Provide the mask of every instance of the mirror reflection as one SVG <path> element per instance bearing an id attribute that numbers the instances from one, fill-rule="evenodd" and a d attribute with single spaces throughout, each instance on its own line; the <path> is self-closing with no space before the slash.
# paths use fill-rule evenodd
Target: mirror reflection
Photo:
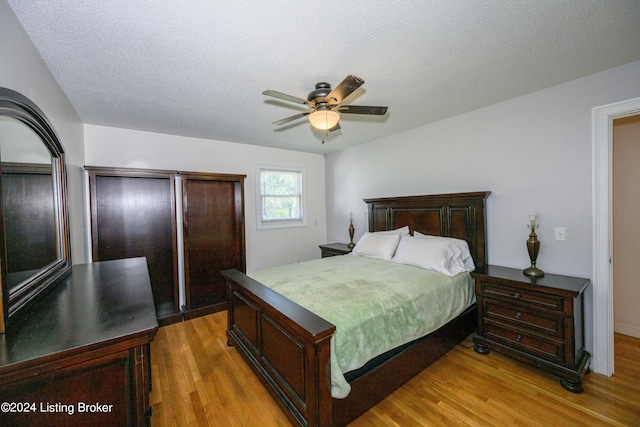
<path id="1" fill-rule="evenodd" d="M 10 294 L 17 290 L 33 276 L 46 266 L 60 259 L 56 229 L 56 214 L 55 191 L 52 158 L 47 148 L 39 136 L 27 126 L 18 120 L 6 116 L 0 118 L 0 150 L 2 190 L 7 261 L 7 281 Z"/>

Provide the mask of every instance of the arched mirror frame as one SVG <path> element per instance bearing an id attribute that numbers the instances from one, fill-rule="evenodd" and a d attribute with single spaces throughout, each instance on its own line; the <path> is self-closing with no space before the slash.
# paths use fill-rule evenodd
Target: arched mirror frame
<path id="1" fill-rule="evenodd" d="M 12 118 L 22 123 L 34 132 L 40 139 L 51 155 L 54 201 L 55 223 L 59 252 L 56 260 L 37 271 L 22 283 L 19 288 L 14 291 L 9 292 L 7 264 L 7 250 L 4 219 L 5 218 L 0 197 L 0 239 L 1 243 L 0 262 L 0 274 L 2 281 L 0 292 L 2 303 L 0 307 L 0 333 L 5 332 L 10 321 L 21 313 L 57 284 L 59 280 L 70 272 L 71 266 L 71 257 L 69 241 L 69 232 L 68 209 L 66 189 L 66 174 L 63 148 L 57 135 L 44 113 L 30 100 L 21 94 L 10 89 L 0 87 L 0 116 Z"/>

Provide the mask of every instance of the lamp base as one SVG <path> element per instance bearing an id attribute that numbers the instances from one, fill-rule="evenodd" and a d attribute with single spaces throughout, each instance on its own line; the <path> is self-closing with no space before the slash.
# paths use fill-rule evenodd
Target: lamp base
<path id="1" fill-rule="evenodd" d="M 546 274 L 545 273 L 534 265 L 531 265 L 530 267 L 523 270 L 523 273 L 528 276 L 533 277 L 542 277 Z"/>

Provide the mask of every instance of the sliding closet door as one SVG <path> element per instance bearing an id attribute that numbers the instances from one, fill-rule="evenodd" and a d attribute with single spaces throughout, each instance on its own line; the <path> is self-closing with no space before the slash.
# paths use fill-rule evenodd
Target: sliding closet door
<path id="1" fill-rule="evenodd" d="M 169 324 L 182 319 L 179 307 L 175 205 L 175 172 L 126 169 L 88 168 L 90 184 L 90 195 L 93 252 L 93 261 L 101 261 L 134 257 L 146 257 L 150 276 L 157 317 L 160 324 Z"/>
<path id="2" fill-rule="evenodd" d="M 244 175 L 234 175 L 191 173 L 182 173 L 183 201 L 184 254 L 185 264 L 185 285 L 187 309 L 186 317 L 189 318 L 226 309 L 227 305 L 226 285 L 219 271 L 232 268 L 245 272 L 244 199 L 243 195 Z"/>

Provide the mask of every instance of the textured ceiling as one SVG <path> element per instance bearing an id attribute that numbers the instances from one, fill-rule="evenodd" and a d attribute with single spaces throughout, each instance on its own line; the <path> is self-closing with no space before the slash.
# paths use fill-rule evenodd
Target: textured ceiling
<path id="1" fill-rule="evenodd" d="M 84 123 L 323 153 L 359 144 L 640 59 L 640 0 L 483 0 L 385 0 L 315 1 L 113 0 L 107 1 L 47 0 L 7 0 Z M 312 129 L 306 118 L 279 127 L 270 123 L 305 110 L 303 106 L 266 97 L 260 93 L 268 88 L 304 99 L 318 81 L 326 81 L 335 86 L 350 73 L 363 78 L 366 83 L 348 98 L 346 104 L 390 106 L 386 117 L 342 115 L 341 130 L 331 133 L 323 146 L 321 132 Z"/>

